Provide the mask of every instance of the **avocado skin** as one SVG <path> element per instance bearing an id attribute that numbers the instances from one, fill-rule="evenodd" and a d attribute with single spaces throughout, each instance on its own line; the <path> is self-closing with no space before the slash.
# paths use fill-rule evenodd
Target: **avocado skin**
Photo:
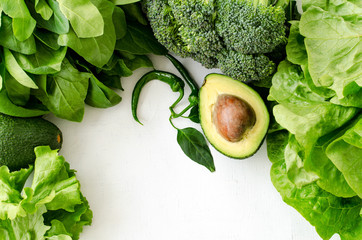
<path id="1" fill-rule="evenodd" d="M 52 123 L 40 117 L 28 118 L 24 118 L 14 117 L 2 114 L 0 114 L 0 165 L 6 165 L 12 172 L 23 168 L 27 168 L 29 164 L 33 164 L 35 160 L 34 148 L 37 146 L 50 146 L 51 149 L 60 149 L 62 145 L 62 134 L 59 128 Z"/>

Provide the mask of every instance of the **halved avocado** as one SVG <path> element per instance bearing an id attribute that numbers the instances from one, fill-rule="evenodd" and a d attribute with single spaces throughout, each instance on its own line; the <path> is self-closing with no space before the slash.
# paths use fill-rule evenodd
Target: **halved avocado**
<path id="1" fill-rule="evenodd" d="M 223 154 L 233 158 L 243 159 L 252 155 L 259 149 L 267 132 L 269 124 L 269 114 L 263 100 L 258 93 L 250 87 L 243 83 L 221 74 L 212 73 L 206 76 L 204 83 L 200 90 L 199 97 L 199 102 L 200 122 L 204 133 L 209 142 L 219 151 Z"/>

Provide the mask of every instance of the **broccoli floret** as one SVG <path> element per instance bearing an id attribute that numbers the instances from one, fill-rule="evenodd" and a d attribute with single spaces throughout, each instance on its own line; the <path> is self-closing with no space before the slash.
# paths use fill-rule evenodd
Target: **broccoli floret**
<path id="1" fill-rule="evenodd" d="M 214 13 L 215 13 L 213 1 L 187 0 L 153 0 L 151 1 L 145 1 L 146 12 L 155 35 L 159 42 L 171 51 L 182 57 L 190 57 L 199 62 L 207 68 L 212 68 L 217 66 L 216 54 L 224 47 L 216 32 L 214 26 Z"/>
<path id="2" fill-rule="evenodd" d="M 167 49 L 182 57 L 190 57 L 208 68 L 218 67 L 226 74 L 241 81 L 247 81 L 251 80 L 262 81 L 269 79 L 275 68 L 275 64 L 266 56 L 286 40 L 285 33 L 285 14 L 282 8 L 273 6 L 269 0 L 144 0 L 143 3 L 145 7 L 147 16 L 156 37 Z"/>
<path id="3" fill-rule="evenodd" d="M 264 81 L 268 79 L 275 70 L 275 63 L 270 60 L 269 58 L 262 54 L 246 54 L 232 50 L 226 50 L 226 49 L 220 53 L 218 57 L 219 65 L 220 70 L 227 75 L 235 79 L 246 82 L 255 81 Z"/>
<path id="4" fill-rule="evenodd" d="M 148 0 L 143 2 L 144 6 L 150 25 L 153 30 L 155 36 L 161 44 L 165 46 L 168 50 L 174 52 L 178 55 L 182 57 L 191 57 L 191 52 L 187 48 L 186 44 L 182 40 L 178 33 L 181 25 L 177 22 L 175 18 L 171 8 L 169 5 L 167 0 Z"/>
<path id="5" fill-rule="evenodd" d="M 216 29 L 218 33 L 222 38 L 226 46 L 239 52 L 247 54 L 266 53 L 273 51 L 274 48 L 285 40 L 285 28 L 284 24 L 285 20 L 285 11 L 281 8 L 270 5 L 270 0 L 219 0 L 217 3 L 217 8 L 218 12 L 216 22 Z"/>

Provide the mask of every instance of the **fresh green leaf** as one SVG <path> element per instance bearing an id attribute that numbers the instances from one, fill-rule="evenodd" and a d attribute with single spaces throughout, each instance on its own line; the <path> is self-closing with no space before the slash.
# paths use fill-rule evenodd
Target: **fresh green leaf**
<path id="1" fill-rule="evenodd" d="M 7 15 L 13 19 L 12 24 L 14 35 L 19 41 L 23 41 L 27 39 L 31 36 L 36 25 L 36 22 L 32 17 L 26 5 L 24 0 L 4 0 L 0 1 L 0 7 Z"/>
<path id="2" fill-rule="evenodd" d="M 61 240 L 77 240 L 84 225 L 90 225 L 92 220 L 92 212 L 86 199 L 81 193 L 78 180 L 75 179 L 75 171 L 70 169 L 68 164 L 63 157 L 58 155 L 56 150 L 52 150 L 47 146 L 40 146 L 35 148 L 35 152 L 37 157 L 34 164 L 34 174 L 31 187 L 24 188 L 23 187 L 33 169 L 32 165 L 27 169 L 12 172 L 5 166 L 0 167 L 0 239 L 13 240 L 23 239 L 42 240 L 46 239 Z M 23 188 L 24 195 L 20 194 Z"/>
<path id="3" fill-rule="evenodd" d="M 116 5 L 124 5 L 137 2 L 139 2 L 142 0 L 112 0 L 112 2 Z"/>
<path id="4" fill-rule="evenodd" d="M 346 180 L 353 190 L 357 193 L 360 198 L 362 198 L 362 176 L 361 172 L 362 166 L 362 116 L 361 114 L 355 124 L 351 127 L 340 137 L 334 141 L 327 147 L 326 152 L 327 156 L 330 158 L 335 165 L 343 174 Z"/>
<path id="5" fill-rule="evenodd" d="M 100 12 L 101 8 L 96 4 L 89 0 L 57 0 L 61 11 L 67 18 L 69 20 L 73 30 L 79 38 L 90 38 L 100 36 L 104 34 L 105 23 Z"/>
<path id="6" fill-rule="evenodd" d="M 31 173 L 33 169 L 32 167 L 14 172 L 10 172 L 6 166 L 0 166 L 0 189 L 1 187 L 0 196 L 0 221 L 8 219 L 12 220 L 18 216 L 25 216 L 26 214 L 23 208 L 19 205 L 22 199 L 21 196 L 21 191 L 27 179 Z"/>
<path id="7" fill-rule="evenodd" d="M 33 36 L 31 36 L 27 39 L 24 41 L 20 41 L 15 37 L 12 25 L 12 19 L 4 14 L 2 14 L 1 17 L 1 21 L 2 23 L 0 29 L 0 45 L 11 50 L 25 54 L 33 54 L 36 52 L 36 48 L 35 41 Z"/>
<path id="8" fill-rule="evenodd" d="M 55 74 L 48 76 L 46 93 L 42 90 L 43 91 L 39 91 L 37 96 L 42 103 L 52 112 L 58 117 L 67 119 L 73 121 L 81 121 L 83 117 L 84 113 L 84 101 L 87 93 L 88 85 L 88 81 L 90 76 L 88 73 L 80 72 L 71 65 L 67 59 L 64 59 L 62 66 L 61 71 Z"/>
<path id="9" fill-rule="evenodd" d="M 58 50 L 60 47 L 60 45 L 58 43 L 58 39 L 59 35 L 55 33 L 51 32 L 41 28 L 37 28 L 34 32 L 34 35 L 37 39 L 48 47 L 54 50 Z"/>
<path id="10" fill-rule="evenodd" d="M 342 127 L 342 129 L 338 129 L 320 138 L 315 145 L 312 150 L 310 156 L 308 160 L 304 166 L 306 170 L 316 173 L 319 177 L 317 183 L 321 188 L 331 193 L 336 196 L 346 198 L 356 196 L 356 194 L 351 188 L 347 182 L 344 176 L 327 156 L 325 150 L 332 141 L 341 134 L 339 131 L 344 132 L 345 128 L 349 128 L 348 123 L 347 127 Z"/>
<path id="11" fill-rule="evenodd" d="M 120 102 L 121 101 L 121 97 L 101 82 L 93 75 L 92 75 L 90 79 L 90 84 L 89 84 L 87 96 L 85 100 L 86 103 L 91 106 L 101 108 L 106 108 L 114 106 Z"/>
<path id="12" fill-rule="evenodd" d="M 36 20 L 38 26 L 47 30 L 51 32 L 59 34 L 63 34 L 68 33 L 70 28 L 68 19 L 66 17 L 61 11 L 58 2 L 55 0 L 48 0 L 48 3 L 53 12 L 53 14 L 50 18 L 49 20 L 44 20 L 40 15 L 35 12 L 35 9 L 32 9 L 31 6 L 28 6 L 30 11 Z"/>
<path id="13" fill-rule="evenodd" d="M 127 33 L 122 39 L 117 40 L 116 46 L 116 50 L 124 51 L 133 54 L 140 55 L 153 53 L 157 55 L 164 55 L 168 52 L 156 39 L 153 34 L 152 30 L 148 27 L 132 22 L 128 24 Z"/>
<path id="14" fill-rule="evenodd" d="M 55 219 L 62 223 L 67 232 L 71 234 L 73 240 L 79 239 L 79 234 L 83 231 L 83 226 L 92 224 L 92 220 L 93 214 L 86 199 L 82 196 L 82 203 L 75 206 L 74 212 L 68 212 L 64 210 L 50 211 L 44 214 L 44 219 L 46 224 L 50 223 Z"/>
<path id="15" fill-rule="evenodd" d="M 116 7 L 115 6 L 112 18 L 113 20 L 114 28 L 115 26 L 116 38 L 117 40 L 122 38 L 126 35 L 127 31 L 127 24 L 125 14 L 122 8 Z"/>
<path id="16" fill-rule="evenodd" d="M 14 78 L 17 81 L 24 86 L 28 87 L 29 88 L 37 89 L 38 88 L 36 84 L 34 82 L 24 71 L 18 63 L 13 55 L 9 49 L 5 48 L 4 49 L 4 54 L 5 66 L 7 70 Z"/>
<path id="17" fill-rule="evenodd" d="M 308 66 L 310 74 L 316 86 L 322 86 L 331 89 L 336 92 L 336 98 L 331 101 L 348 106 L 362 107 L 361 91 L 362 81 L 362 56 L 360 53 L 362 50 L 362 41 L 360 36 L 362 31 L 362 26 L 361 21 L 354 22 L 348 14 L 347 19 L 343 18 L 345 13 L 341 11 L 336 12 L 328 11 L 312 6 L 302 15 L 299 26 L 300 32 L 305 38 L 305 44 L 308 55 Z M 362 9 L 356 6 L 354 11 L 362 13 Z"/>
<path id="18" fill-rule="evenodd" d="M 274 185 L 281 195 L 284 201 L 303 215 L 316 229 L 319 235 L 324 239 L 328 239 L 336 233 L 340 234 L 342 240 L 347 240 L 360 239 L 362 236 L 362 221 L 360 214 L 362 205 L 362 201 L 359 197 L 349 198 L 339 198 L 323 190 L 314 182 L 299 188 L 288 179 L 284 155 L 284 151 L 287 145 L 289 134 L 285 131 L 277 131 L 267 136 L 268 156 L 273 163 L 271 171 L 271 178 Z"/>
<path id="19" fill-rule="evenodd" d="M 216 171 L 215 170 L 214 162 L 209 148 L 203 135 L 197 130 L 189 127 L 190 128 L 178 129 L 177 141 L 184 153 L 192 160 L 204 166 L 212 172 Z"/>
<path id="20" fill-rule="evenodd" d="M 120 6 L 122 7 L 122 8 L 125 12 L 127 20 L 137 22 L 141 24 L 146 26 L 148 23 L 147 19 L 144 14 L 141 7 L 140 6 L 137 2 L 139 2 L 138 0 L 136 3 L 133 3 Z"/>
<path id="21" fill-rule="evenodd" d="M 278 66 L 278 71 L 273 78 L 273 85 L 270 90 L 270 97 L 280 103 L 273 108 L 274 115 L 277 122 L 296 136 L 297 141 L 306 149 L 306 154 L 308 155 L 309 150 L 314 144 L 318 138 L 328 133 L 341 126 L 355 116 L 359 109 L 349 107 L 345 107 L 333 104 L 327 101 L 319 95 L 311 91 L 307 84 L 303 73 L 299 67 L 284 61 Z"/>
<path id="22" fill-rule="evenodd" d="M 72 240 L 70 233 L 68 233 L 63 224 L 63 223 L 56 219 L 53 219 L 51 222 L 51 228 L 47 231 L 46 235 L 48 240 Z"/>
<path id="23" fill-rule="evenodd" d="M 26 55 L 18 53 L 14 53 L 14 56 L 17 62 L 22 69 L 27 72 L 40 75 L 43 74 L 52 74 L 56 73 L 60 71 L 62 62 L 65 57 L 67 51 L 67 47 L 62 47 L 57 50 L 54 50 L 39 42 L 37 44 L 37 53 L 30 55 Z"/>
<path id="24" fill-rule="evenodd" d="M 41 15 L 44 20 L 49 20 L 53 13 L 53 11 L 50 7 L 46 1 L 47 0 L 35 0 L 35 4 L 34 2 L 36 12 Z"/>
<path id="25" fill-rule="evenodd" d="M 103 0 L 93 0 L 94 5 L 100 10 L 101 16 L 103 16 L 102 23 L 104 19 L 104 34 L 98 37 L 83 38 L 79 38 L 76 34 L 72 29 L 67 34 L 63 34 L 59 36 L 58 43 L 63 46 L 68 46 L 71 48 L 86 60 L 93 65 L 100 68 L 109 61 L 113 53 L 116 40 L 116 36 L 112 18 L 114 6 L 111 2 Z"/>
<path id="26" fill-rule="evenodd" d="M 31 117 L 40 116 L 49 113 L 49 111 L 45 110 L 20 107 L 20 106 L 14 104 L 9 98 L 6 89 L 3 88 L 0 92 L 0 103 L 1 101 L 0 108 L 0 112 L 11 116 L 22 117 Z"/>
<path id="27" fill-rule="evenodd" d="M 8 219 L 4 220 L 0 220 L 0 235 L 1 239 L 8 240 L 29 239 L 36 240 L 40 240 L 44 239 L 44 236 L 50 227 L 45 225 L 44 222 L 43 214 L 46 210 L 45 206 L 41 206 L 38 211 L 32 214 L 28 214 L 23 217 L 18 217 L 12 220 Z"/>
<path id="28" fill-rule="evenodd" d="M 288 179 L 295 184 L 297 188 L 300 188 L 315 181 L 319 178 L 315 173 L 306 171 L 304 167 L 304 160 L 305 156 L 304 149 L 296 140 L 295 135 L 289 135 L 289 139 L 284 151 L 285 161 Z"/>
<path id="29" fill-rule="evenodd" d="M 29 100 L 30 96 L 30 88 L 26 87 L 22 85 L 17 81 L 8 73 L 6 72 L 5 77 L 6 75 L 5 82 L 5 87 L 8 94 L 9 99 L 15 104 L 21 106 L 25 106 Z"/>
<path id="30" fill-rule="evenodd" d="M 286 46 L 287 57 L 288 61 L 289 61 L 295 64 L 303 65 L 307 65 L 308 63 L 308 58 L 304 43 L 304 38 L 299 32 L 299 21 L 291 21 L 290 34 L 289 32 L 288 42 Z"/>

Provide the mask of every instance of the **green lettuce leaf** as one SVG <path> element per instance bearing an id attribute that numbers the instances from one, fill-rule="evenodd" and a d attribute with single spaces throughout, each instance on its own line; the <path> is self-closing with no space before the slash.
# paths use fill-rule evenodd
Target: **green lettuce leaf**
<path id="1" fill-rule="evenodd" d="M 39 240 L 43 240 L 46 233 L 50 227 L 45 225 L 43 215 L 46 211 L 46 207 L 44 206 L 39 207 L 38 211 L 32 214 L 28 214 L 23 217 L 19 216 L 12 220 L 8 219 L 4 220 L 0 220 L 0 239 L 5 240 L 15 240 L 24 239 Z"/>
<path id="2" fill-rule="evenodd" d="M 27 169 L 12 172 L 5 166 L 0 166 L 0 240 L 11 240 L 28 239 L 41 240 L 45 239 L 60 240 L 74 240 L 78 239 L 84 225 L 90 225 L 92 221 L 92 212 L 86 199 L 80 192 L 80 185 L 75 175 L 75 171 L 70 169 L 69 164 L 65 161 L 63 157 L 58 155 L 56 150 L 52 150 L 47 146 L 35 147 L 36 158 L 33 169 L 32 165 Z M 31 187 L 23 188 L 25 183 L 34 169 L 34 172 Z"/>
<path id="3" fill-rule="evenodd" d="M 362 201 L 359 197 L 347 198 L 343 198 L 337 197 L 320 188 L 315 182 L 311 183 L 299 188 L 295 184 L 289 180 L 284 156 L 284 151 L 287 146 L 289 135 L 285 130 L 271 133 L 267 137 L 268 158 L 273 162 L 271 173 L 271 178 L 274 185 L 286 203 L 294 208 L 299 212 L 313 225 L 320 236 L 324 239 L 330 239 L 336 232 L 340 235 L 342 240 L 353 240 L 362 238 L 362 220 L 360 213 L 362 206 Z"/>
<path id="4" fill-rule="evenodd" d="M 353 126 L 348 129 L 342 136 L 332 142 L 326 149 L 326 153 L 336 167 L 342 172 L 351 188 L 357 193 L 360 198 L 362 198 L 362 115 L 360 115 L 358 119 Z"/>
<path id="5" fill-rule="evenodd" d="M 310 74 L 316 86 L 322 86 L 334 91 L 337 95 L 330 101 L 335 103 L 347 106 L 351 106 L 362 107 L 362 88 L 362 55 L 360 54 L 362 50 L 362 41 L 361 37 L 362 27 L 362 21 L 359 20 L 362 13 L 362 7 L 355 4 L 351 1 L 344 0 L 340 1 L 331 1 L 323 8 L 312 6 L 308 7 L 307 11 L 303 13 L 299 25 L 301 34 L 305 37 L 304 41 L 308 57 L 308 66 Z"/>

